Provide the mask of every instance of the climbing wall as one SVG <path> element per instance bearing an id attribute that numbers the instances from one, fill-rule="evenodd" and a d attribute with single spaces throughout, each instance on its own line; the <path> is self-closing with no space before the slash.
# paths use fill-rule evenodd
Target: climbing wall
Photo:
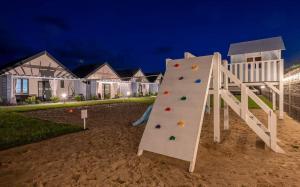
<path id="1" fill-rule="evenodd" d="M 206 101 L 208 93 L 208 85 L 211 77 L 213 56 L 204 56 L 202 57 L 198 57 L 168 61 L 165 75 L 148 121 L 139 146 L 139 153 L 144 150 L 192 162 L 196 155 L 199 141 Z"/>

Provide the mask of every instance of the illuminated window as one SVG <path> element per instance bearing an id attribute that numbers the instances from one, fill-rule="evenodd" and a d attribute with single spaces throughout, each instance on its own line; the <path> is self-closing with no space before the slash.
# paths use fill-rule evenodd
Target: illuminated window
<path id="1" fill-rule="evenodd" d="M 28 94 L 29 90 L 29 84 L 28 79 L 17 79 L 16 82 L 16 94 Z"/>

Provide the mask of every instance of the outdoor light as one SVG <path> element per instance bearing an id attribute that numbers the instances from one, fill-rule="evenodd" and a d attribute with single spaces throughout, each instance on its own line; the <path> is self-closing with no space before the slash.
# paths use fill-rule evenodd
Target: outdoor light
<path id="1" fill-rule="evenodd" d="M 264 89 L 266 87 L 263 85 L 262 84 L 261 89 Z"/>
<path id="2" fill-rule="evenodd" d="M 67 95 L 68 94 L 64 93 L 61 95 L 64 101 L 64 104 L 67 96 Z"/>
<path id="3" fill-rule="evenodd" d="M 130 96 L 130 91 L 127 91 L 127 96 Z"/>

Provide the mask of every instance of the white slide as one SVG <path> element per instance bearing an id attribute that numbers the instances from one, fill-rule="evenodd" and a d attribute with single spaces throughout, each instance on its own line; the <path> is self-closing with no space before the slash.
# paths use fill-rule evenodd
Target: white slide
<path id="1" fill-rule="evenodd" d="M 190 172 L 194 171 L 194 168 L 201 131 L 207 97 L 209 89 L 209 84 L 211 79 L 214 57 L 212 54 L 211 56 L 195 57 L 184 59 L 172 60 L 168 61 L 165 75 L 148 121 L 141 140 L 139 147 L 138 155 L 142 155 L 143 151 L 144 150 L 172 157 L 190 162 Z"/>

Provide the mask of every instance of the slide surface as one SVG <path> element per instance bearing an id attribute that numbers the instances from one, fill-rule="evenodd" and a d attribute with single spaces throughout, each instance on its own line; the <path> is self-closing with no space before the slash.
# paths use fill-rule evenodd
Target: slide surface
<path id="1" fill-rule="evenodd" d="M 206 101 L 209 89 L 208 86 L 212 72 L 212 66 L 213 56 L 204 56 L 185 59 L 172 60 L 168 61 L 165 75 L 145 129 L 139 146 L 139 150 L 144 150 L 176 158 L 187 161 L 192 161 L 196 154 L 200 136 Z"/>

